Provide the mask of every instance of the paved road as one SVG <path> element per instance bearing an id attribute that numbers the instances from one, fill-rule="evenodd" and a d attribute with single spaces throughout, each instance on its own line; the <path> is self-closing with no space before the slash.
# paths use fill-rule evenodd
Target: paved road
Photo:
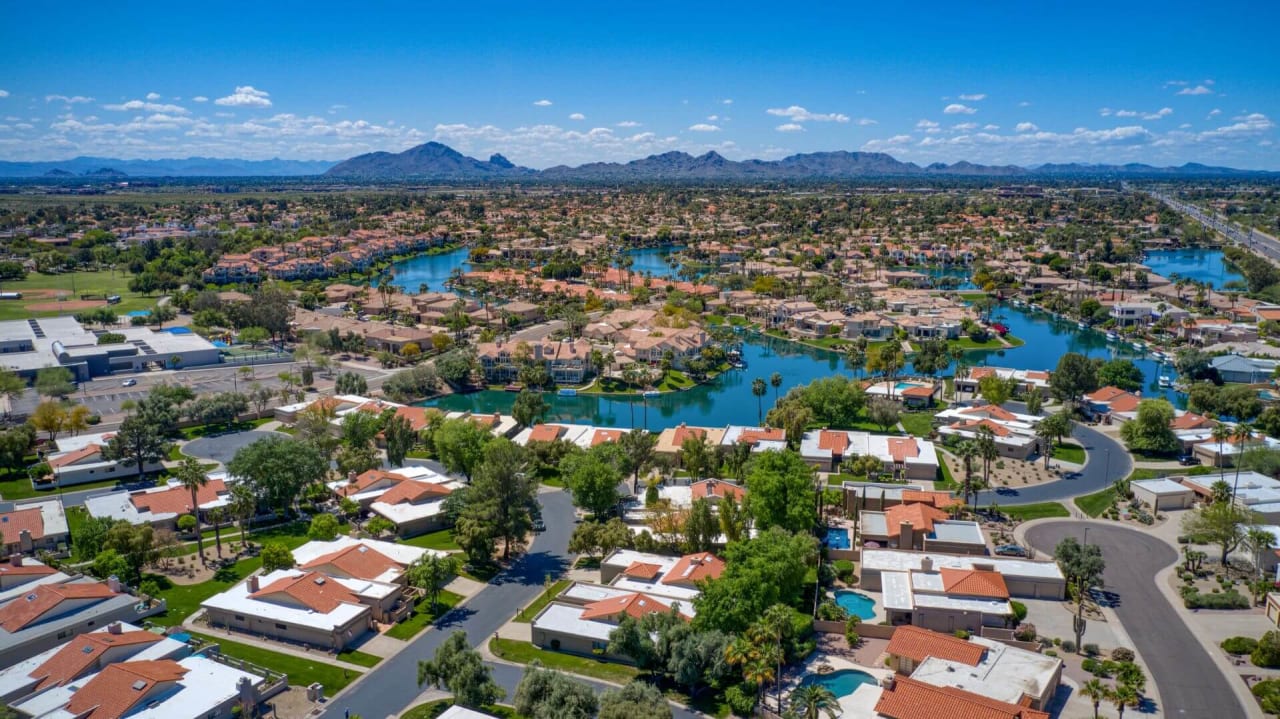
<path id="1" fill-rule="evenodd" d="M 1062 521 L 1042 524 L 1027 530 L 1026 541 L 1042 553 L 1051 554 L 1058 541 L 1069 536 L 1081 538 L 1087 525 L 1089 542 L 1100 546 L 1106 561 L 1105 590 L 1119 596 L 1114 610 L 1145 661 L 1163 702 L 1166 717 L 1233 717 L 1246 715 L 1227 680 L 1156 585 L 1156 574 L 1179 559 L 1177 552 L 1163 541 L 1139 531 L 1110 525 Z"/>
<path id="2" fill-rule="evenodd" d="M 1078 477 L 1060 480 L 1042 485 L 1018 489 L 983 490 L 976 495 L 975 506 L 987 506 L 994 502 L 998 505 L 1007 506 L 1062 500 L 1099 491 L 1111 485 L 1114 481 L 1128 476 L 1132 470 L 1132 458 L 1122 444 L 1108 436 L 1086 425 L 1075 423 L 1072 435 L 1087 451 L 1087 460 Z"/>
<path id="3" fill-rule="evenodd" d="M 1280 240 L 1252 227 L 1242 227 L 1220 214 L 1206 210 L 1198 206 L 1178 200 L 1168 195 L 1152 190 L 1146 190 L 1150 194 L 1163 202 L 1173 209 L 1188 215 L 1205 226 L 1215 230 L 1234 242 L 1273 260 L 1280 260 Z"/>

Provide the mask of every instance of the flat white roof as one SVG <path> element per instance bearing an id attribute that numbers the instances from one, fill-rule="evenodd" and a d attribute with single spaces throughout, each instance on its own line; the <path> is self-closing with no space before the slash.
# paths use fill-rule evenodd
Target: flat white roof
<path id="1" fill-rule="evenodd" d="M 612 631 L 618 627 L 614 624 L 600 621 L 581 619 L 585 608 L 556 602 L 552 602 L 535 618 L 532 624 L 533 628 L 588 638 L 595 641 L 607 642 Z"/>
<path id="2" fill-rule="evenodd" d="M 939 575 L 900 571 L 884 572 L 881 578 L 883 606 L 887 609 L 903 611 L 913 611 L 920 607 L 972 612 L 995 615 L 1007 615 L 1011 613 L 1011 605 L 1006 600 L 950 596 L 930 593 L 944 591 Z"/>
<path id="3" fill-rule="evenodd" d="M 437 516 L 443 512 L 444 496 L 418 504 L 406 503 L 391 504 L 379 501 L 372 502 L 369 509 L 379 514 L 398 525 L 413 521 Z"/>
<path id="4" fill-rule="evenodd" d="M 989 565 L 1004 576 L 1056 580 L 1065 580 L 1056 563 L 995 556 L 972 556 L 927 552 L 916 552 L 888 549 L 865 549 L 862 553 L 864 570 L 869 569 L 887 572 L 896 571 L 901 572 L 921 570 L 921 560 L 927 557 L 932 559 L 934 571 L 942 568 L 971 569 L 975 563 Z"/>
<path id="5" fill-rule="evenodd" d="M 57 499 L 30 502 L 14 503 L 14 510 L 26 510 L 34 508 L 40 509 L 42 517 L 44 536 L 48 536 L 68 533 L 68 526 L 62 503 Z"/>
<path id="6" fill-rule="evenodd" d="M 904 491 L 924 491 L 923 486 L 915 484 L 897 484 L 844 481 L 841 486 L 846 492 L 853 492 L 867 498 L 879 498 L 882 492 L 886 500 L 900 501 Z"/>
<path id="7" fill-rule="evenodd" d="M 480 712 L 457 705 L 453 705 L 440 714 L 438 719 L 493 719 L 492 715 Z"/>
<path id="8" fill-rule="evenodd" d="M 969 641 L 983 646 L 987 651 L 977 667 L 930 656 L 916 668 L 910 678 L 938 686 L 952 687 L 1016 705 L 1024 695 L 1040 697 L 1056 676 L 1062 660 L 979 637 L 971 637 Z"/>
<path id="9" fill-rule="evenodd" d="M 1191 488 L 1179 482 L 1169 478 L 1159 478 L 1155 479 L 1131 481 L 1130 488 L 1140 488 L 1158 496 L 1178 495 L 1182 494 L 1195 493 Z"/>
<path id="10" fill-rule="evenodd" d="M 933 522 L 934 531 L 930 537 L 939 541 L 980 545 L 985 545 L 985 539 L 980 527 L 976 522 L 959 520 L 945 520 Z"/>

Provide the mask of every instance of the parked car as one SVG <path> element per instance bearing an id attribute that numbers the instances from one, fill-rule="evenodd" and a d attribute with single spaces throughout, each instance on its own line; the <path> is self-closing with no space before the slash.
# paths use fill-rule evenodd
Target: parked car
<path id="1" fill-rule="evenodd" d="M 137 380 L 131 378 L 123 381 L 122 384 L 123 387 L 131 387 L 137 385 Z"/>
<path id="2" fill-rule="evenodd" d="M 1022 557 L 1026 557 L 1027 553 L 1026 549 L 1018 545 L 1002 545 L 995 548 L 994 553 L 1001 556 Z"/>
<path id="3" fill-rule="evenodd" d="M 1185 466 L 1193 466 L 1201 464 L 1201 460 L 1198 456 L 1191 454 L 1186 454 L 1178 457 L 1179 464 Z"/>
<path id="4" fill-rule="evenodd" d="M 542 532 L 546 530 L 546 526 L 544 521 L 540 518 L 538 518 L 533 520 L 532 527 L 535 532 Z"/>

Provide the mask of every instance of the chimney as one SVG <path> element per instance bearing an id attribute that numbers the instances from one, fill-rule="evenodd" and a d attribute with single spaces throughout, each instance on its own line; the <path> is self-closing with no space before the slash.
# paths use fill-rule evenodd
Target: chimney
<path id="1" fill-rule="evenodd" d="M 926 555 L 921 560 L 920 567 L 922 572 L 933 572 L 933 561 L 931 557 Z"/>
<path id="2" fill-rule="evenodd" d="M 355 471 L 352 470 L 347 473 L 347 479 L 349 483 L 356 483 L 357 479 L 357 475 Z"/>
<path id="3" fill-rule="evenodd" d="M 110 590 L 117 593 L 121 592 L 121 583 L 117 576 L 112 575 L 107 578 L 107 585 Z"/>
<path id="4" fill-rule="evenodd" d="M 248 579 L 248 589 L 250 593 L 255 593 L 259 591 L 260 587 L 259 576 L 255 574 L 256 575 L 251 575 Z"/>
<path id="5" fill-rule="evenodd" d="M 23 566 L 23 556 L 20 554 L 14 553 L 16 554 L 11 555 L 9 559 L 11 566 L 15 567 L 19 567 Z"/>
<path id="6" fill-rule="evenodd" d="M 122 627 L 121 622 L 117 621 L 109 624 L 107 628 L 108 633 L 114 635 L 120 635 L 122 632 Z"/>
<path id="7" fill-rule="evenodd" d="M 30 552 L 34 550 L 34 544 L 32 536 L 29 530 L 25 529 L 20 531 L 19 538 L 19 543 L 20 551 L 25 552 Z"/>
<path id="8" fill-rule="evenodd" d="M 901 521 L 899 527 L 899 532 L 898 549 L 914 549 L 915 537 L 913 524 L 909 521 Z"/>

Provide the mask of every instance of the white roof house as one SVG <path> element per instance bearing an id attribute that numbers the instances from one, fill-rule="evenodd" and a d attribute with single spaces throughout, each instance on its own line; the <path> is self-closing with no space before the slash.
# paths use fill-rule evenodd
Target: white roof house
<path id="1" fill-rule="evenodd" d="M 885 571 L 881 577 L 881 590 L 884 609 L 908 612 L 926 608 L 955 610 L 990 615 L 1010 615 L 1013 611 L 1007 598 L 985 597 L 949 593 L 939 573 L 915 571 Z"/>
<path id="2" fill-rule="evenodd" d="M 925 559 L 929 560 L 934 571 L 944 568 L 970 570 L 975 569 L 975 565 L 988 566 L 1008 579 L 1028 578 L 1065 581 L 1063 574 L 1054 562 L 1046 562 L 998 556 L 976 556 L 904 551 L 885 549 L 867 549 L 862 554 L 864 568 L 885 571 L 921 571 Z"/>
<path id="3" fill-rule="evenodd" d="M 910 678 L 938 686 L 953 687 L 1011 704 L 1019 704 L 1024 696 L 1037 697 L 1044 696 L 1048 688 L 1057 682 L 1062 662 L 1056 658 L 1014 647 L 989 639 L 973 636 L 968 641 L 986 648 L 977 666 L 932 656 L 920 663 L 912 673 Z"/>
<path id="4" fill-rule="evenodd" d="M 370 614 L 370 608 L 359 601 L 361 595 L 379 599 L 399 589 L 386 583 L 330 577 L 317 572 L 288 569 L 274 571 L 262 577 L 254 576 L 202 602 L 203 607 L 223 610 L 230 613 L 330 632 L 336 631 L 362 616 Z"/>
<path id="5" fill-rule="evenodd" d="M 675 557 L 647 553 L 624 549 L 615 551 L 601 563 L 601 579 L 611 587 L 628 593 L 641 593 L 663 599 L 679 600 L 686 605 L 692 605 L 692 601 L 701 593 L 696 584 L 703 580 L 719 577 L 725 566 L 723 560 L 709 553 L 701 553 Z"/>
<path id="6" fill-rule="evenodd" d="M 859 431 L 823 430 L 808 431 L 802 438 L 800 449 L 801 456 L 807 461 L 819 460 L 828 463 L 835 457 L 850 458 L 856 456 L 874 456 L 886 465 L 904 465 L 910 468 L 916 468 L 931 479 L 939 466 L 935 445 L 928 440 L 916 437 L 899 437 L 882 435 Z"/>
<path id="7" fill-rule="evenodd" d="M 146 523 L 154 524 L 175 520 L 179 515 L 191 513 L 191 493 L 175 479 L 170 479 L 165 485 L 131 492 L 120 491 L 88 497 L 83 504 L 92 517 L 122 520 L 136 525 Z M 207 474 L 208 482 L 197 490 L 198 507 L 201 512 L 229 506 L 231 502 L 230 487 L 239 480 L 222 471 Z"/>
<path id="8" fill-rule="evenodd" d="M 1237 480 L 1234 472 L 1227 472 L 1226 481 L 1235 488 L 1236 501 L 1252 510 L 1267 516 L 1273 522 L 1280 513 L 1280 481 L 1266 475 L 1251 471 L 1241 471 Z M 1190 475 L 1180 478 L 1183 484 L 1190 487 L 1203 497 L 1213 496 L 1212 486 L 1223 477 L 1218 473 L 1202 475 Z"/>
<path id="9" fill-rule="evenodd" d="M 331 576 L 342 576 L 361 579 L 384 584 L 393 584 L 399 582 L 406 568 L 427 554 L 446 556 L 447 552 L 415 547 L 411 545 L 370 539 L 357 539 L 343 535 L 331 541 L 311 541 L 291 551 L 298 568 L 321 571 Z"/>

